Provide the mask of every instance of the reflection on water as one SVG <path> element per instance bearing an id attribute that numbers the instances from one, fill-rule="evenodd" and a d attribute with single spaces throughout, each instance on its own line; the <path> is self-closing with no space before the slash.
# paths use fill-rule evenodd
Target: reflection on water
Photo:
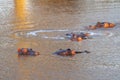
<path id="1" fill-rule="evenodd" d="M 70 0 L 72 1 L 68 0 L 58 0 L 57 5 L 55 0 L 30 0 L 29 3 L 30 7 L 29 5 L 30 8 L 28 9 L 30 12 L 30 16 L 31 14 L 32 18 L 35 22 L 36 27 L 38 28 L 45 29 L 49 29 L 53 28 L 54 25 L 54 28 L 58 29 L 60 27 L 64 29 L 64 28 L 71 27 L 74 25 L 75 27 L 79 22 L 79 18 L 75 17 L 75 15 L 74 15 L 77 11 L 77 6 L 78 6 L 77 2 Z M 34 8 L 35 7 L 37 8 Z"/>
<path id="2" fill-rule="evenodd" d="M 16 19 L 15 18 L 16 22 L 15 20 L 16 24 L 15 22 L 16 26 L 13 28 L 16 30 L 23 30 L 28 29 L 34 26 L 29 25 L 32 23 L 28 21 L 30 20 L 26 19 L 28 18 L 27 14 L 28 16 L 27 5 L 27 1 L 25 0 L 14 0 L 15 4 L 15 7 Z"/>
<path id="3" fill-rule="evenodd" d="M 23 40 L 25 39 L 21 40 L 17 43 L 17 47 L 20 48 L 32 48 L 34 46 L 38 46 L 38 44 L 33 40 Z"/>
<path id="4" fill-rule="evenodd" d="M 0 68 L 1 72 L 0 77 L 1 80 L 20 80 L 18 79 L 25 80 L 80 80 L 78 79 L 87 80 L 119 80 L 120 76 L 120 69 L 119 71 L 120 65 L 120 57 L 119 59 L 120 47 L 119 48 L 120 41 L 119 24 L 115 28 L 111 29 L 98 29 L 93 31 L 91 30 L 89 31 L 85 29 L 85 25 L 86 26 L 94 24 L 98 21 L 106 21 L 110 22 L 119 23 L 120 16 L 120 1 L 118 0 L 4 0 L 0 0 L 0 11 L 2 16 L 0 16 L 1 20 L 0 21 L 0 49 L 1 53 L 0 60 Z M 78 33 L 81 31 L 86 32 L 90 32 L 94 39 L 88 39 L 81 42 L 74 42 L 64 39 L 66 33 L 74 32 Z M 92 52 L 88 55 L 84 54 L 79 54 L 72 57 L 62 57 L 51 54 L 61 48 L 65 49 L 70 48 L 77 50 L 87 50 Z M 29 47 L 35 49 L 33 50 L 39 51 L 41 55 L 35 57 L 25 56 L 17 57 L 17 47 Z M 9 16 L 7 15 L 9 11 Z"/>
<path id="5" fill-rule="evenodd" d="M 15 0 L 15 5 L 16 15 L 18 19 L 21 19 L 21 21 L 25 21 L 27 12 L 26 9 L 27 5 L 26 7 L 26 0 Z"/>
<path id="6" fill-rule="evenodd" d="M 78 10 L 77 9 L 79 5 L 79 2 L 81 1 L 67 0 L 56 0 L 58 1 L 54 0 L 39 0 L 41 1 L 37 0 L 36 0 L 34 6 L 43 7 L 44 9 L 42 13 L 50 14 L 54 14 L 59 15 L 57 14 L 62 14 L 62 12 L 71 14 L 75 14 Z M 83 0 L 81 5 L 79 6 L 82 6 L 78 9 L 82 9 L 83 7 L 84 2 Z M 50 7 L 52 8 L 49 8 Z"/>

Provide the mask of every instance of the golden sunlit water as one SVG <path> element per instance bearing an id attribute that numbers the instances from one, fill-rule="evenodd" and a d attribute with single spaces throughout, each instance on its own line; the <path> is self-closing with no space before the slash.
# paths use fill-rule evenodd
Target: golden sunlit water
<path id="1" fill-rule="evenodd" d="M 0 0 L 0 57 L 0 80 L 119 80 L 120 78 L 120 50 L 120 35 L 119 31 L 120 21 L 120 0 Z M 78 54 L 73 57 L 63 57 L 52 54 L 60 48 L 64 49 L 69 48 L 76 50 L 81 51 L 87 50 L 91 52 L 90 54 Z M 88 32 L 92 34 L 91 39 L 84 40 L 81 42 L 69 41 L 64 34 L 73 32 L 77 33 L 82 32 Z M 116 27 L 111 29 L 102 29 L 90 30 L 86 29 L 86 26 L 95 24 L 99 21 L 104 22 L 112 22 L 116 24 Z M 31 48 L 35 50 L 40 52 L 41 55 L 37 56 L 24 56 L 18 57 L 17 52 L 17 48 L 23 48 Z"/>

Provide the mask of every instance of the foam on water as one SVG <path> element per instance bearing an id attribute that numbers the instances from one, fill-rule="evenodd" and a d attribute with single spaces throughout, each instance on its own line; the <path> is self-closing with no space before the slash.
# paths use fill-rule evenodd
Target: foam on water
<path id="1" fill-rule="evenodd" d="M 60 32 L 69 31 L 67 30 L 38 30 L 36 31 L 32 31 L 27 33 L 27 35 L 30 35 L 37 36 L 37 33 L 46 32 Z"/>
<path id="2" fill-rule="evenodd" d="M 66 38 L 58 36 L 54 37 L 44 36 L 42 36 L 42 38 L 49 39 L 56 39 L 60 40 L 61 39 L 62 40 Z"/>
<path id="3" fill-rule="evenodd" d="M 110 32 L 105 33 L 101 32 L 96 33 L 98 32 L 89 32 L 90 34 L 90 36 L 94 36 L 103 37 L 112 37 L 114 34 Z"/>
<path id="4" fill-rule="evenodd" d="M 80 31 L 74 32 L 77 30 L 35 30 L 33 31 L 23 31 L 15 32 L 14 34 L 16 37 L 23 38 L 23 37 L 26 38 L 24 37 L 28 38 L 32 37 L 37 38 L 48 39 L 63 40 L 66 38 L 70 38 L 72 36 L 65 36 L 65 33 L 72 32 L 70 31 L 77 33 L 75 34 L 79 34 L 81 32 L 85 33 L 89 33 L 90 35 L 90 37 L 94 38 L 92 39 L 98 38 L 105 37 L 103 38 L 108 37 L 112 37 L 114 34 L 111 32 L 105 32 L 101 31 L 97 32 L 91 31 Z"/>

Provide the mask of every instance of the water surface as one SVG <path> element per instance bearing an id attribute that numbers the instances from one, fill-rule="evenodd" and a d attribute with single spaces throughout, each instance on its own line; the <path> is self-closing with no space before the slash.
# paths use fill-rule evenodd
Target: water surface
<path id="1" fill-rule="evenodd" d="M 1 80 L 54 80 L 109 80 L 120 80 L 120 54 L 119 56 L 120 50 L 120 35 L 119 30 L 120 22 L 119 24 L 120 18 L 120 1 L 118 0 L 80 0 L 4 0 L 0 0 L 0 14 L 1 12 L 0 21 L 0 52 L 1 56 L 0 57 L 0 68 L 1 72 L 0 77 Z M 61 48 L 65 49 L 69 48 L 77 50 L 88 50 L 92 52 L 89 54 L 79 54 L 72 57 L 62 57 L 51 54 Z M 85 40 L 81 42 L 73 42 L 65 38 L 65 34 L 73 32 L 77 33 L 82 32 L 87 32 L 94 33 L 93 38 Z M 93 31 L 91 30 L 88 31 L 85 27 L 89 25 L 94 25 L 98 21 L 106 21 L 116 23 L 116 27 L 112 29 L 98 29 Z M 35 57 L 27 56 L 17 57 L 17 48 L 21 47 L 28 47 L 32 48 L 37 51 L 40 51 L 41 55 Z"/>

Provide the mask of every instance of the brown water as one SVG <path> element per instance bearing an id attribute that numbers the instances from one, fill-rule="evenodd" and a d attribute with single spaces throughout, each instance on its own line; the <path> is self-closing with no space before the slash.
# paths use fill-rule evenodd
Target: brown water
<path id="1" fill-rule="evenodd" d="M 0 0 L 0 56 L 0 80 L 119 80 L 120 78 L 120 35 L 119 31 L 120 21 L 120 0 Z M 77 33 L 81 31 L 90 32 L 95 34 L 92 39 L 85 40 L 81 42 L 72 42 L 65 38 L 64 34 L 72 32 L 76 32 Z M 62 57 L 51 54 L 60 48 L 64 49 L 69 48 L 77 50 L 88 50 L 92 52 L 89 54 L 79 54 L 72 57 Z M 100 29 L 93 31 L 91 30 L 89 31 L 84 28 L 90 24 L 94 24 L 98 21 L 105 21 L 112 22 L 116 23 L 116 27 L 112 29 Z M 27 56 L 17 57 L 17 47 L 30 47 L 37 51 L 40 51 L 41 55 L 35 57 Z"/>

